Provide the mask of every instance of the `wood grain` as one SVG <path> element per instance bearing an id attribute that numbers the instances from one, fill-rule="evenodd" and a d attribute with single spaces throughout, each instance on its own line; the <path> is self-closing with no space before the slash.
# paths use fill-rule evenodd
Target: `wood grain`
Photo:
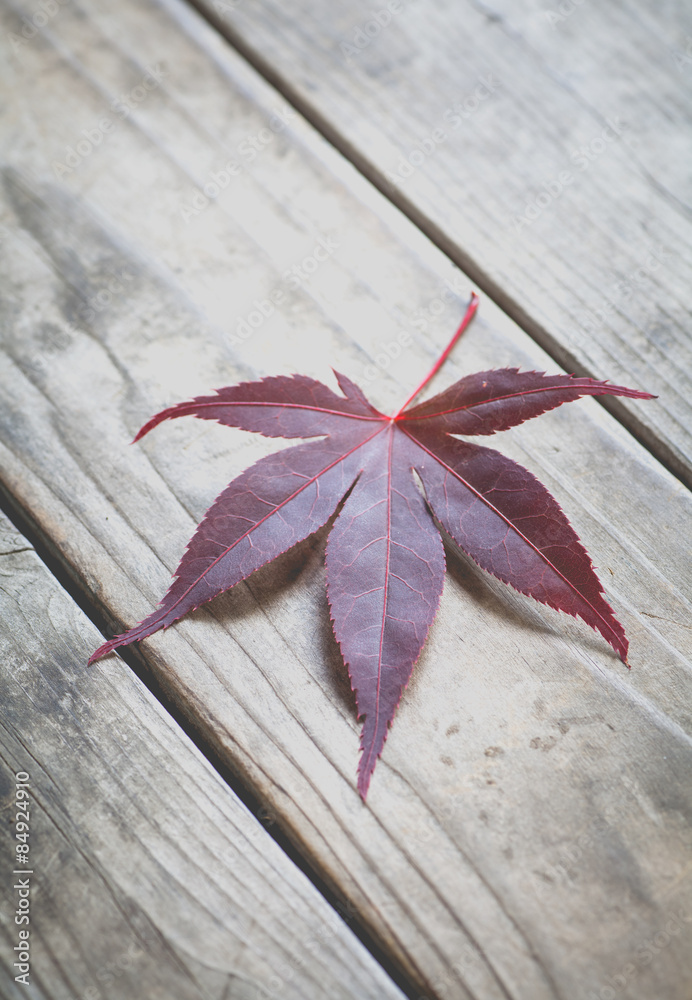
<path id="1" fill-rule="evenodd" d="M 287 6 L 276 0 L 248 3 L 200 1 L 198 6 L 306 115 L 567 370 L 644 388 L 660 396 L 656 405 L 643 409 L 617 398 L 603 403 L 688 485 L 692 485 L 692 369 L 690 280 L 692 276 L 692 193 L 689 165 L 692 95 L 692 15 L 689 5 L 676 1 L 662 6 L 652 0 L 620 0 L 609 4 L 528 0 L 395 0 L 393 5 L 309 0 Z"/>
<path id="2" fill-rule="evenodd" d="M 2 719 L 0 723 L 0 809 L 5 901 L 0 922 L 1 993 L 8 1000 L 28 995 L 53 1000 L 175 996 L 184 1000 L 272 1000 L 279 997 L 402 998 L 402 994 L 300 871 L 289 860 L 128 668 L 113 663 L 87 670 L 84 662 L 100 635 L 4 517 L 0 515 L 0 631 Z M 30 882 L 30 987 L 15 982 L 13 950 L 19 939 L 13 915 L 19 897 L 11 886 L 21 878 Z M 15 865 L 15 773 L 29 773 L 30 865 Z M 33 873 L 12 878 L 11 868 Z"/>
<path id="3" fill-rule="evenodd" d="M 528 465 L 556 495 L 591 552 L 632 642 L 630 674 L 586 628 L 516 595 L 452 554 L 440 614 L 408 688 L 364 807 L 355 790 L 358 728 L 346 673 L 331 635 L 323 578 L 323 532 L 182 623 L 142 644 L 144 662 L 211 748 L 250 785 L 277 821 L 426 997 L 580 1000 L 634 963 L 628 997 L 688 1000 L 690 892 L 690 665 L 689 494 L 598 405 L 587 399 L 498 437 L 503 452 Z M 175 401 L 245 377 L 299 370 L 329 382 L 331 364 L 362 383 L 379 407 L 398 405 L 448 339 L 468 297 L 468 281 L 226 45 L 182 5 L 123 2 L 116 9 L 95 1 L 61 10 L 49 28 L 7 60 L 21 104 L 0 125 L 4 150 L 2 277 L 8 301 L 0 380 L 0 461 L 5 498 L 20 508 L 114 629 L 139 621 L 159 600 L 198 518 L 230 477 L 278 444 L 191 420 L 163 425 L 136 447 L 126 444 L 149 415 Z M 511 364 L 538 369 L 555 365 L 488 300 L 437 385 L 468 371 Z M 162 82 L 65 175 L 52 167 L 117 100 L 140 86 L 149 66 L 163 69 Z M 4 0 L 2 46 L 22 21 Z M 668 936 L 648 962 L 639 953 L 656 934 Z M 195 196 L 210 182 L 225 186 L 206 204 Z M 240 150 L 251 138 L 260 147 L 252 160 Z M 315 267 L 317 246 L 330 250 Z M 101 669 L 120 672 L 115 657 Z"/>

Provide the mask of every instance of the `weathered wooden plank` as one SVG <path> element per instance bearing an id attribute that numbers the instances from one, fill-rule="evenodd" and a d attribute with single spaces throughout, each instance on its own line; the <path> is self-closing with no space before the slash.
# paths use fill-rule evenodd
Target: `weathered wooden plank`
<path id="1" fill-rule="evenodd" d="M 0 993 L 8 1000 L 28 995 L 42 1000 L 173 997 L 189 1000 L 331 997 L 358 998 L 403 997 L 372 957 L 124 664 L 85 669 L 85 659 L 100 636 L 16 531 L 0 515 L 0 687 L 3 709 L 0 721 L 0 789 L 4 900 L 0 922 Z M 16 772 L 22 781 L 22 801 L 28 795 L 29 841 L 15 839 L 16 795 Z M 29 960 L 14 966 L 20 930 L 28 930 Z M 20 900 L 21 883 L 28 883 L 28 909 Z"/>
<path id="2" fill-rule="evenodd" d="M 586 629 L 517 596 L 453 558 L 440 615 L 399 712 L 364 808 L 354 788 L 358 728 L 345 672 L 331 635 L 322 570 L 324 534 L 310 540 L 206 609 L 142 645 L 143 658 L 211 747 L 243 777 L 329 882 L 356 907 L 373 934 L 429 996 L 576 1000 L 634 963 L 630 997 L 687 1000 L 689 913 L 690 583 L 687 572 L 690 495 L 594 403 L 587 400 L 503 435 L 502 450 L 531 467 L 555 492 L 591 551 L 632 641 L 630 675 Z M 0 378 L 3 487 L 115 626 L 141 619 L 160 597 L 199 515 L 228 478 L 277 444 L 189 421 L 163 426 L 136 448 L 125 445 L 143 421 L 164 404 L 249 375 L 298 370 L 328 380 L 330 363 L 365 384 L 378 405 L 395 406 L 458 321 L 469 286 L 423 237 L 297 117 L 273 134 L 285 102 L 188 12 L 177 4 L 121 3 L 116 11 L 93 2 L 78 15 L 67 8 L 10 63 L 23 106 L 0 126 L 10 161 L 4 173 L 2 274 L 10 305 Z M 502 313 L 487 304 L 444 377 L 497 364 L 544 368 L 550 362 Z M 156 64 L 168 75 L 67 174 L 52 168 L 121 94 L 131 94 Z M 216 201 L 192 200 L 206 182 L 224 186 Z M 667 936 L 648 962 L 639 953 L 656 933 Z M 4 27 L 17 29 L 18 19 L 4 6 Z M 426 333 L 409 333 L 418 318 L 428 319 Z"/>
<path id="3" fill-rule="evenodd" d="M 644 387 L 661 397 L 653 407 L 641 408 L 619 398 L 603 402 L 690 486 L 692 482 L 692 348 L 690 338 L 692 239 L 689 136 L 692 125 L 692 15 L 688 3 L 667 3 L 664 18 L 656 0 L 599 4 L 458 0 L 397 0 L 374 7 L 365 0 L 346 4 L 312 0 L 286 6 L 278 0 L 244 3 L 199 0 L 198 6 L 343 150 L 566 369 Z"/>

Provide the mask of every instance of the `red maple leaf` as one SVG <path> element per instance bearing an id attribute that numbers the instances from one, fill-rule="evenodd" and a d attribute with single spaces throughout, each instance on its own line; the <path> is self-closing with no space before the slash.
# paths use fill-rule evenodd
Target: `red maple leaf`
<path id="1" fill-rule="evenodd" d="M 161 411 L 140 430 L 135 442 L 165 419 L 190 415 L 274 437 L 316 439 L 263 458 L 232 481 L 212 504 L 192 537 L 168 591 L 157 610 L 132 629 L 102 645 L 91 657 L 90 663 L 119 647 L 144 638 L 222 593 L 324 525 L 346 498 L 329 535 L 326 553 L 327 587 L 334 632 L 348 669 L 363 726 L 358 788 L 364 799 L 397 706 L 436 613 L 443 586 L 446 560 L 438 524 L 482 567 L 526 595 L 581 619 L 600 632 L 625 663 L 628 646 L 624 631 L 607 602 L 588 555 L 555 499 L 528 470 L 493 450 L 450 435 L 491 435 L 580 397 L 605 394 L 650 399 L 650 394 L 586 378 L 503 369 L 471 374 L 422 404 L 407 408 L 444 361 L 474 315 L 479 300 L 474 293 L 460 328 L 430 373 L 395 414 L 387 416 L 375 409 L 354 382 L 335 372 L 342 396 L 317 381 L 301 375 L 270 377 L 229 387 Z M 413 472 L 420 478 L 425 496 L 417 486 Z"/>

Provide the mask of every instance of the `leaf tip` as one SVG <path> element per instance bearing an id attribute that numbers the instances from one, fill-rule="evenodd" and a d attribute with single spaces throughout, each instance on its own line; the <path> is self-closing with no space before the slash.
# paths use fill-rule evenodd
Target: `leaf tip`
<path id="1" fill-rule="evenodd" d="M 87 666 L 90 666 L 110 653 L 114 649 L 113 640 L 112 640 L 101 645 L 89 658 L 87 662 Z"/>
<path id="2" fill-rule="evenodd" d="M 153 417 L 143 425 L 132 440 L 131 444 L 137 443 L 164 418 L 159 413 Z"/>
<path id="3" fill-rule="evenodd" d="M 375 764 L 361 768 L 359 765 L 357 788 L 363 803 L 365 803 Z"/>
<path id="4" fill-rule="evenodd" d="M 630 665 L 628 661 L 628 656 L 629 644 L 623 629 L 622 631 L 622 635 L 618 637 L 617 643 L 613 642 L 611 644 L 619 656 L 624 665 L 630 670 Z M 621 624 L 615 619 L 617 626 Z"/>

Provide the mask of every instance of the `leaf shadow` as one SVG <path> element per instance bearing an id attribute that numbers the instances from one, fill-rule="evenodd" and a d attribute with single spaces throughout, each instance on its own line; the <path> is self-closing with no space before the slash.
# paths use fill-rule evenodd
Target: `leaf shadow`
<path id="1" fill-rule="evenodd" d="M 233 637 L 235 623 L 260 611 L 277 634 L 277 650 L 285 643 L 311 677 L 347 717 L 357 721 L 357 708 L 348 672 L 333 632 L 327 595 L 324 563 L 327 539 L 336 515 L 325 526 L 254 572 L 245 580 L 187 616 L 191 620 L 201 620 L 208 613 Z M 463 552 L 438 524 L 444 542 L 447 574 L 478 614 L 529 635 L 541 635 L 555 639 L 566 638 L 565 624 L 579 630 L 578 641 L 588 651 L 601 656 L 610 648 L 583 623 L 561 614 L 554 624 L 544 619 L 542 606 L 485 571 Z M 420 666 L 416 666 L 408 686 L 415 688 Z M 271 667 L 279 672 L 283 667 L 280 652 Z"/>
<path id="2" fill-rule="evenodd" d="M 496 618 L 506 620 L 526 631 L 538 631 L 547 634 L 554 634 L 555 630 L 542 620 L 530 605 L 523 606 L 513 600 L 522 596 L 508 585 L 497 579 L 475 563 L 476 562 L 444 536 L 444 543 L 447 566 L 447 574 L 478 609 Z"/>
<path id="3" fill-rule="evenodd" d="M 618 656 L 601 636 L 595 633 L 585 622 L 566 613 L 555 610 L 516 590 L 510 585 L 498 579 L 476 564 L 438 525 L 442 535 L 447 559 L 447 573 L 479 610 L 494 620 L 506 622 L 524 633 L 565 640 L 571 638 L 590 653 L 601 657 L 611 655 L 615 661 L 619 661 Z M 546 615 L 554 621 L 547 620 Z"/>
<path id="4" fill-rule="evenodd" d="M 191 620 L 210 612 L 217 622 L 233 636 L 235 623 L 260 611 L 277 634 L 277 646 L 286 645 L 333 702 L 337 703 L 348 717 L 356 719 L 356 707 L 348 672 L 333 632 L 326 590 L 325 553 L 327 538 L 333 523 L 332 518 L 326 525 L 250 575 L 247 579 L 187 616 Z M 276 662 L 276 669 L 282 669 L 280 652 Z"/>

